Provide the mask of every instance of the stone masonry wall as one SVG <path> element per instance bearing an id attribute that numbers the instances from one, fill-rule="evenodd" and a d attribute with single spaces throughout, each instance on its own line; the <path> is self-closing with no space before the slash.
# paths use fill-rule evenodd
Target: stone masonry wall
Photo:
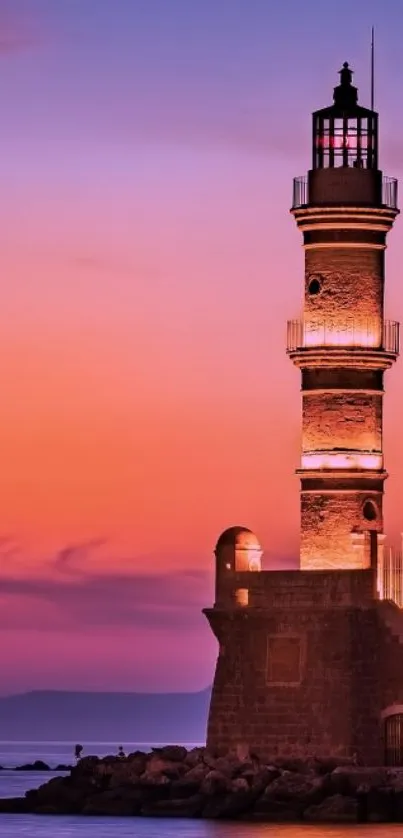
<path id="1" fill-rule="evenodd" d="M 371 571 L 296 572 L 237 574 L 232 583 L 249 586 L 255 606 L 243 608 L 212 608 L 205 612 L 220 645 L 212 696 L 208 729 L 208 748 L 227 750 L 243 744 L 264 759 L 279 756 L 308 757 L 319 756 L 356 757 L 359 764 L 374 765 L 383 763 L 384 755 L 383 710 L 394 703 L 403 703 L 403 615 L 398 615 L 402 633 L 400 640 L 386 623 L 380 603 L 374 598 L 374 581 Z M 319 603 L 320 583 L 324 583 L 324 599 Z"/>
<path id="2" fill-rule="evenodd" d="M 341 568 L 358 568 L 363 566 L 361 554 L 355 549 L 352 534 L 354 530 L 359 532 L 370 529 L 383 533 L 382 501 L 383 497 L 381 492 L 356 491 L 352 492 L 334 491 L 329 494 L 319 491 L 317 492 L 302 492 L 301 497 L 301 537 L 300 556 L 302 569 Z M 363 516 L 363 505 L 367 499 L 371 499 L 376 505 L 378 512 L 376 520 L 368 521 Z M 337 489 L 337 484 L 333 481 L 331 489 Z"/>
<path id="3" fill-rule="evenodd" d="M 305 318 L 311 321 L 341 323 L 350 318 L 356 323 L 364 322 L 374 317 L 380 324 L 383 317 L 384 270 L 384 250 L 370 248 L 342 248 L 336 247 L 331 249 L 326 248 L 308 249 L 305 253 Z M 323 284 L 321 292 L 315 295 L 309 294 L 308 289 L 310 278 L 317 275 L 322 278 Z"/>
<path id="4" fill-rule="evenodd" d="M 351 666 L 349 652 L 351 645 L 346 609 L 335 609 L 331 614 L 324 611 L 277 611 L 256 616 L 246 609 L 230 616 L 217 613 L 208 615 L 212 626 L 219 638 L 220 648 L 211 702 L 207 741 L 208 747 L 227 749 L 244 744 L 261 757 L 269 758 L 274 756 L 349 755 L 351 747 L 351 733 L 349 720 L 351 701 L 350 674 Z M 300 683 L 268 683 L 268 638 L 276 634 L 300 639 L 303 677 Z"/>
<path id="5" fill-rule="evenodd" d="M 337 448 L 382 451 L 382 396 L 363 393 L 359 391 L 355 393 L 311 393 L 303 396 L 303 412 L 302 447 L 304 452 L 319 450 L 331 450 Z"/>

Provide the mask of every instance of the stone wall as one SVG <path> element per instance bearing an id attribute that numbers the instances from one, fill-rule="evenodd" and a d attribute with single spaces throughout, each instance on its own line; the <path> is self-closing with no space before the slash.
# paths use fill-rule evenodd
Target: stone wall
<path id="1" fill-rule="evenodd" d="M 390 627 L 374 594 L 374 578 L 371 571 L 293 572 L 273 572 L 235 574 L 221 600 L 230 600 L 230 589 L 240 587 L 249 589 L 249 606 L 244 608 L 221 605 L 205 612 L 220 645 L 208 725 L 208 747 L 224 749 L 245 744 L 261 757 L 290 756 L 310 757 L 315 756 L 356 757 L 361 764 L 373 765 L 383 763 L 384 747 L 381 715 L 384 709 L 395 702 L 403 703 L 403 646 L 396 634 L 396 627 Z M 403 615 L 398 611 L 397 621 L 403 635 Z"/>
<path id="2" fill-rule="evenodd" d="M 308 451 L 342 449 L 382 451 L 382 396 L 358 391 L 354 392 L 311 392 L 303 395 L 303 414 L 302 445 L 303 451 Z"/>
<path id="3" fill-rule="evenodd" d="M 381 491 L 355 490 L 337 491 L 338 487 L 334 480 L 327 494 L 324 490 L 301 492 L 301 525 L 300 558 L 302 569 L 363 568 L 368 566 L 369 558 L 357 550 L 354 532 L 362 532 L 369 529 L 383 533 L 383 518 L 382 507 L 383 495 Z M 363 512 L 364 504 L 369 499 L 374 503 L 377 511 L 376 520 L 366 521 Z"/>
<path id="4" fill-rule="evenodd" d="M 304 317 L 311 322 L 345 323 L 348 319 L 365 324 L 369 320 L 373 319 L 378 322 L 380 327 L 383 316 L 384 270 L 384 250 L 374 249 L 370 247 L 348 247 L 316 248 L 305 250 L 305 306 Z M 320 293 L 313 295 L 309 294 L 309 284 L 313 275 L 321 278 L 322 288 Z"/>

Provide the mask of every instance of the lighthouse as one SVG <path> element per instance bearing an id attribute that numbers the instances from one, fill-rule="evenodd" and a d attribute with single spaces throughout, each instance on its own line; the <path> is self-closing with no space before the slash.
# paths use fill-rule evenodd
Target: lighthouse
<path id="1" fill-rule="evenodd" d="M 399 346 L 399 324 L 385 319 L 384 304 L 386 238 L 397 214 L 397 180 L 383 175 L 378 162 L 378 114 L 359 105 L 350 67 L 346 62 L 340 72 L 340 84 L 334 88 L 333 105 L 313 113 L 312 130 L 312 167 L 305 178 L 295 178 L 292 213 L 303 236 L 305 263 L 303 314 L 301 320 L 289 322 L 287 348 L 290 358 L 301 371 L 302 407 L 302 448 L 299 474 L 301 486 L 301 518 L 300 563 L 302 569 L 365 568 L 373 557 L 377 543 L 382 549 L 384 482 L 387 476 L 383 455 L 382 429 L 384 373 L 397 358 Z M 368 538 L 373 547 L 367 550 Z"/>
<path id="2" fill-rule="evenodd" d="M 340 72 L 340 83 L 334 88 L 333 104 L 312 114 L 312 166 L 305 177 L 294 179 L 292 213 L 303 238 L 305 269 L 302 318 L 288 322 L 287 353 L 301 373 L 302 407 L 301 457 L 298 467 L 301 503 L 300 568 L 286 571 L 265 565 L 264 546 L 247 526 L 228 526 L 215 543 L 215 599 L 204 613 L 217 640 L 218 652 L 207 729 L 207 748 L 216 753 L 236 750 L 238 754 L 254 753 L 267 762 L 283 757 L 353 759 L 364 765 L 403 765 L 403 611 L 380 583 L 383 561 L 383 492 L 387 473 L 383 457 L 382 423 L 385 373 L 397 359 L 399 348 L 399 325 L 385 318 L 384 301 L 386 238 L 397 216 L 397 180 L 383 175 L 378 162 L 378 114 L 359 105 L 352 71 L 346 62 Z"/>

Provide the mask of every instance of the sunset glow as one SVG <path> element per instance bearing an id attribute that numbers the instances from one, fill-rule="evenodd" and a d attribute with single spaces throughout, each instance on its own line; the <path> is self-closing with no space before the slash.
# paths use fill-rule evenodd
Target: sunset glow
<path id="1" fill-rule="evenodd" d="M 263 567 L 296 567 L 299 553 L 299 512 L 300 410 L 299 373 L 286 357 L 285 323 L 300 312 L 304 265 L 300 234 L 289 214 L 293 177 L 309 168 L 312 151 L 310 112 L 328 101 L 333 75 L 346 55 L 352 61 L 365 101 L 369 50 L 363 18 L 379 27 L 378 107 L 381 112 L 381 167 L 395 177 L 403 177 L 403 120 L 400 103 L 402 7 L 396 3 L 387 20 L 375 0 L 339 3 L 333 26 L 327 25 L 322 3 L 291 0 L 280 7 L 262 0 L 193 3 L 183 0 L 95 0 L 95 5 L 64 0 L 13 0 L 0 6 L 0 25 L 11 31 L 5 47 L 0 40 L 1 161 L 0 232 L 1 295 L 0 316 L 1 461 L 0 478 L 0 693 L 36 688 L 152 690 L 201 689 L 211 682 L 217 645 L 200 610 L 214 599 L 214 544 L 224 528 L 240 524 L 259 534 Z M 402 529 L 403 455 L 403 364 L 387 375 L 385 414 L 385 467 L 392 476 L 386 497 L 385 532 L 393 543 Z M 403 321 L 403 236 L 391 232 L 387 252 L 387 309 L 396 321 Z M 303 347 L 331 344 L 377 347 L 381 336 L 361 322 L 355 330 L 303 328 Z M 383 468 L 379 454 L 353 455 L 303 454 L 303 468 L 324 468 L 336 455 L 342 468 Z M 252 553 L 251 570 L 260 568 L 260 555 Z"/>

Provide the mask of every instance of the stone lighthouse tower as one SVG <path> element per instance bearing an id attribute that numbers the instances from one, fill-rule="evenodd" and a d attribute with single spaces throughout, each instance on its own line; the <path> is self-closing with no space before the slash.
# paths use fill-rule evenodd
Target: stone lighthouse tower
<path id="1" fill-rule="evenodd" d="M 383 372 L 397 359 L 399 341 L 398 324 L 384 319 L 384 261 L 387 235 L 397 214 L 397 181 L 383 176 L 378 164 L 378 114 L 358 105 L 357 88 L 352 85 L 352 72 L 346 62 L 340 72 L 340 83 L 334 90 L 334 104 L 313 114 L 312 167 L 307 176 L 295 180 L 292 212 L 303 237 L 305 272 L 303 318 L 288 324 L 288 353 L 302 375 L 302 452 L 299 473 L 301 484 L 301 527 L 300 560 L 302 569 L 348 569 L 368 567 L 382 545 L 383 521 L 382 504 L 384 482 L 387 476 L 384 466 L 382 436 Z"/>
<path id="2" fill-rule="evenodd" d="M 215 547 L 215 603 L 204 611 L 219 646 L 207 731 L 207 746 L 214 751 L 249 750 L 269 761 L 276 756 L 355 758 L 363 765 L 403 765 L 403 612 L 381 584 L 383 528 L 383 488 L 387 474 L 383 463 L 382 412 L 384 374 L 397 358 L 399 346 L 398 324 L 384 319 L 384 261 L 387 235 L 397 215 L 397 181 L 384 176 L 378 165 L 378 114 L 360 106 L 348 64 L 343 65 L 332 105 L 313 114 L 313 160 L 308 176 L 295 179 L 292 212 L 303 237 L 305 268 L 303 317 L 288 324 L 288 353 L 302 375 L 302 453 L 298 472 L 301 484 L 301 553 L 299 570 L 265 569 L 259 540 L 247 527 L 231 526 L 222 533 Z"/>

